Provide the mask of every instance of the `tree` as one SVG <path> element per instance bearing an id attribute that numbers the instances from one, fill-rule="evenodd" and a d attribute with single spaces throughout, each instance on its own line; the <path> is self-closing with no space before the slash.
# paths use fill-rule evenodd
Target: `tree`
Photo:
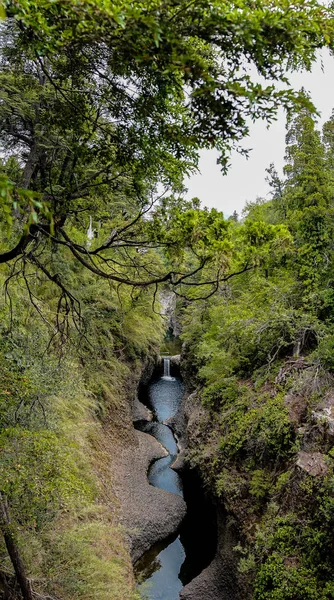
<path id="1" fill-rule="evenodd" d="M 332 239 L 334 222 L 333 203 L 333 189 L 330 175 L 326 161 L 325 149 L 322 143 L 320 134 L 315 128 L 315 123 L 308 109 L 301 109 L 294 118 L 291 123 L 287 134 L 286 163 L 284 170 L 287 178 L 285 183 L 283 196 L 287 218 L 294 236 L 297 253 L 295 259 L 298 269 L 299 278 L 303 283 L 305 289 L 307 302 L 314 298 L 325 276 L 328 277 L 333 249 Z"/>
<path id="2" fill-rule="evenodd" d="M 334 111 L 333 109 L 330 119 L 324 124 L 322 132 L 322 140 L 325 147 L 326 159 L 326 165 L 332 180 L 332 185 L 334 185 Z"/>
<path id="3" fill-rule="evenodd" d="M 214 146 L 220 150 L 222 167 L 226 168 L 229 148 L 239 143 L 248 131 L 247 119 L 263 118 L 271 122 L 279 105 L 289 108 L 306 99 L 288 88 L 284 91 L 253 82 L 244 66 L 246 58 L 266 78 L 286 81 L 286 70 L 302 67 L 310 68 L 317 48 L 331 43 L 331 10 L 315 2 L 297 1 L 292 11 L 289 3 L 261 1 L 256 10 L 246 2 L 235 6 L 220 2 L 152 1 L 143 3 L 122 2 L 108 6 L 102 1 L 79 0 L 75 3 L 44 1 L 6 0 L 7 18 L 2 33 L 1 64 L 1 102 L 0 106 L 2 149 L 12 160 L 17 159 L 16 177 L 12 178 L 7 164 L 1 169 L 7 222 L 14 221 L 11 233 L 2 248 L 1 263 L 20 259 L 21 268 L 30 263 L 53 281 L 70 303 L 74 301 L 55 269 L 50 270 L 43 260 L 42 246 L 46 244 L 66 246 L 77 260 L 89 270 L 118 284 L 144 286 L 168 282 L 176 289 L 184 280 L 197 284 L 201 271 L 215 258 L 213 217 L 208 212 L 202 213 L 201 223 L 210 233 L 203 236 L 201 252 L 196 251 L 196 229 L 192 212 L 185 212 L 177 235 L 148 236 L 152 211 L 159 198 L 158 188 L 162 184 L 167 192 L 182 193 L 182 176 L 196 168 L 199 148 Z M 100 236 L 90 247 L 85 241 L 90 215 Z M 187 240 L 187 264 L 179 264 L 180 246 L 183 235 Z M 178 268 L 168 266 L 161 257 L 167 247 L 169 259 L 174 254 Z M 217 269 L 213 281 L 231 274 Z M 14 214 L 7 213 L 12 202 Z"/>
<path id="4" fill-rule="evenodd" d="M 231 220 L 235 222 L 238 222 L 239 218 L 239 216 L 236 210 L 235 209 L 233 213 L 229 218 L 229 220 Z"/>
<path id="5" fill-rule="evenodd" d="M 7 503 L 5 498 L 2 497 L 2 494 L 0 490 L 0 527 L 3 533 L 4 538 L 7 550 L 14 568 L 15 574 L 21 590 L 22 596 L 24 600 L 32 600 L 33 597 L 30 585 L 25 572 L 25 568 L 14 536 L 11 530 L 11 525 Z"/>

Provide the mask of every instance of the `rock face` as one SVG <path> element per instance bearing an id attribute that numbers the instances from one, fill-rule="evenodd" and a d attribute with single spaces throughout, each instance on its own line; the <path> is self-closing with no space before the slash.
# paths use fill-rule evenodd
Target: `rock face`
<path id="1" fill-rule="evenodd" d="M 179 353 L 178 355 L 174 355 L 170 357 L 170 361 L 171 365 L 175 366 L 179 368 L 180 366 L 181 359 L 181 355 Z"/>
<path id="2" fill-rule="evenodd" d="M 197 398 L 196 393 L 193 393 L 185 396 L 178 412 L 173 418 L 168 421 L 168 423 L 174 430 L 178 438 L 180 453 L 172 468 L 176 470 L 181 470 L 181 465 L 184 465 L 184 460 L 186 455 L 186 451 L 189 436 L 193 437 L 196 436 L 197 424 L 201 419 L 204 413 L 203 408 Z"/>
<path id="3" fill-rule="evenodd" d="M 137 396 L 135 397 L 133 408 L 133 420 L 134 422 L 139 421 L 152 421 L 153 417 L 152 411 L 149 410 L 144 404 L 140 402 Z"/>
<path id="4" fill-rule="evenodd" d="M 312 414 L 313 419 L 321 426 L 326 429 L 326 431 L 331 440 L 334 441 L 334 395 L 328 395 Z"/>
<path id="5" fill-rule="evenodd" d="M 238 543 L 237 533 L 233 524 L 227 522 L 226 516 L 218 511 L 217 515 L 218 537 L 216 556 L 209 566 L 187 585 L 183 589 L 180 593 L 180 600 L 240 600 L 245 597 L 240 590 L 236 576 L 237 570 L 236 555 L 232 548 Z M 180 453 L 172 468 L 178 471 L 187 468 L 186 459 L 188 442 L 194 443 L 198 435 L 199 425 L 204 417 L 204 409 L 196 394 L 193 393 L 185 397 L 178 414 L 169 422 L 179 437 Z"/>
<path id="6" fill-rule="evenodd" d="M 149 466 L 153 460 L 163 457 L 168 454 L 164 447 L 151 436 L 142 432 L 136 431 L 137 444 L 130 445 L 126 447 L 120 446 L 113 459 L 114 486 L 120 506 L 121 523 L 125 528 L 129 543 L 131 555 L 133 562 L 139 559 L 154 543 L 167 537 L 176 530 L 184 517 L 186 512 L 186 506 L 184 500 L 179 496 L 154 487 L 149 484 L 147 477 L 147 473 Z"/>
<path id="7" fill-rule="evenodd" d="M 232 547 L 236 544 L 236 534 L 233 525 L 227 523 L 226 518 L 222 515 L 218 515 L 218 545 L 216 555 L 211 564 L 194 579 L 190 583 L 184 587 L 180 594 L 180 600 L 239 600 L 241 596 L 235 574 L 236 574 L 235 554 Z"/>
<path id="8" fill-rule="evenodd" d="M 297 466 L 304 471 L 313 476 L 317 476 L 324 475 L 328 472 L 328 466 L 325 461 L 325 458 L 323 454 L 319 452 L 310 452 L 300 451 L 297 455 Z"/>
<path id="9" fill-rule="evenodd" d="M 165 316 L 166 320 L 166 329 L 171 331 L 175 337 L 179 336 L 181 332 L 180 324 L 178 322 L 175 315 L 176 297 L 172 292 L 168 291 L 162 291 L 159 296 L 159 300 L 161 305 L 161 313 Z"/>

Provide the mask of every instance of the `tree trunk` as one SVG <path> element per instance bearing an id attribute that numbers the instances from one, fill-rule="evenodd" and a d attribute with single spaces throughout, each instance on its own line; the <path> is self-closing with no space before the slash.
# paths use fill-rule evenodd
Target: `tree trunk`
<path id="1" fill-rule="evenodd" d="M 38 150 L 36 142 L 34 142 L 30 150 L 28 158 L 24 167 L 22 178 L 22 182 L 21 184 L 23 188 L 28 189 L 33 175 L 38 161 Z"/>
<path id="2" fill-rule="evenodd" d="M 26 575 L 24 565 L 20 555 L 19 550 L 11 530 L 11 525 L 6 501 L 1 492 L 0 493 L 0 525 L 2 533 L 3 534 L 8 554 L 12 563 L 19 586 L 24 600 L 33 600 L 32 592 L 29 581 Z"/>

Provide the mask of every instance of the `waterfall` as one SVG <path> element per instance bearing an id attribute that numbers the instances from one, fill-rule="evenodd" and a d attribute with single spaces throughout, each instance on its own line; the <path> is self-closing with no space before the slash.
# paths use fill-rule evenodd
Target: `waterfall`
<path id="1" fill-rule="evenodd" d="M 175 381 L 175 378 L 170 376 L 170 356 L 164 356 L 163 359 L 163 374 L 162 379 L 166 381 Z"/>
<path id="2" fill-rule="evenodd" d="M 164 377 L 166 378 L 170 378 L 170 358 L 168 357 L 164 357 Z"/>
<path id="3" fill-rule="evenodd" d="M 90 216 L 90 220 L 89 227 L 87 231 L 87 247 L 90 248 L 91 246 L 91 242 L 94 238 L 94 234 L 95 230 L 93 228 L 92 216 Z"/>

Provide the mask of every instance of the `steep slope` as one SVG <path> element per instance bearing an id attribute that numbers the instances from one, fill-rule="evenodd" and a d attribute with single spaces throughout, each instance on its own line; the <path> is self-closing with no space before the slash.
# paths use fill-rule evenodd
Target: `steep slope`
<path id="1" fill-rule="evenodd" d="M 1 303 L 0 372 L 0 448 L 1 498 L 6 507 L 9 522 L 2 524 L 16 548 L 34 595 L 64 599 L 134 600 L 136 596 L 130 553 L 128 533 L 122 522 L 122 508 L 118 492 L 118 481 L 122 474 L 114 456 L 120 457 L 120 448 L 135 456 L 140 451 L 138 440 L 132 426 L 132 411 L 138 384 L 144 369 L 149 373 L 160 341 L 161 321 L 150 309 L 150 299 L 143 292 L 134 304 L 127 292 L 121 296 L 107 285 L 75 269 L 72 275 L 80 285 L 81 325 L 76 329 L 75 314 L 59 311 L 59 329 L 53 325 L 56 302 L 52 286 L 47 280 L 30 278 L 29 290 L 21 276 L 11 279 L 7 296 Z M 21 597 L 14 577 L 14 566 L 1 536 L 0 563 L 0 596 L 4 598 Z M 161 451 L 160 447 L 148 451 L 142 466 L 144 479 L 147 461 Z M 70 277 L 72 265 L 59 257 L 59 268 L 65 268 Z M 4 266 L 1 276 L 3 285 L 10 272 Z"/>

